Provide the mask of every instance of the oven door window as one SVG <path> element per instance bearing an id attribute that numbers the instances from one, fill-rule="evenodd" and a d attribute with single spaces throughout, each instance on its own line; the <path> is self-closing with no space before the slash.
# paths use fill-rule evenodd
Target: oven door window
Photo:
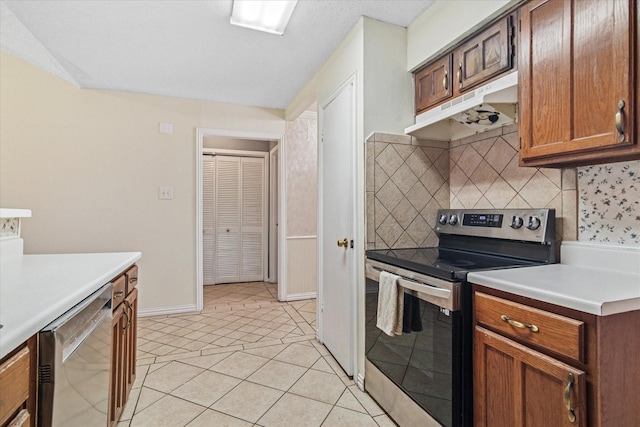
<path id="1" fill-rule="evenodd" d="M 459 392 L 454 385 L 457 375 L 454 366 L 460 366 L 460 355 L 454 337 L 459 331 L 461 321 L 460 312 L 451 312 L 405 293 L 405 316 L 409 316 L 410 322 L 404 321 L 402 335 L 390 337 L 376 327 L 378 283 L 368 278 L 366 288 L 366 358 L 403 390 L 418 404 L 445 426 L 452 426 L 452 401 L 454 393 Z"/>

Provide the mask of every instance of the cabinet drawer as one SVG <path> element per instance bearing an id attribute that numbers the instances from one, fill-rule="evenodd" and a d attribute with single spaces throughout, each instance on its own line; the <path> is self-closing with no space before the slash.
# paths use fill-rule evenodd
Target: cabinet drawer
<path id="1" fill-rule="evenodd" d="M 0 425 L 2 425 L 28 400 L 29 396 L 30 362 L 30 351 L 29 347 L 25 347 L 5 362 L 0 365 Z"/>
<path id="2" fill-rule="evenodd" d="M 138 267 L 135 265 L 125 272 L 126 284 L 126 295 L 127 295 L 137 286 L 138 280 Z"/>
<path id="3" fill-rule="evenodd" d="M 573 319 L 482 293 L 475 292 L 475 317 L 477 323 L 499 332 L 506 336 L 515 338 L 565 356 L 580 362 L 584 362 L 584 322 Z"/>
<path id="4" fill-rule="evenodd" d="M 125 275 L 121 275 L 112 282 L 113 285 L 112 308 L 114 311 L 118 306 L 118 305 L 124 301 L 126 294 L 126 282 Z"/>
<path id="5" fill-rule="evenodd" d="M 8 425 L 7 427 L 19 427 L 30 426 L 31 424 L 31 416 L 27 409 L 22 409 L 18 414 Z"/>

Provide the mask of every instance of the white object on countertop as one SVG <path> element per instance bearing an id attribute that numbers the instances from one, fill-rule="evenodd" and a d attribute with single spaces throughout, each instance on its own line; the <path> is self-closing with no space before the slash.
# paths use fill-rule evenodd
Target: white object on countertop
<path id="1" fill-rule="evenodd" d="M 30 209 L 22 209 L 4 208 L 0 208 L 0 218 L 27 218 L 32 216 L 32 213 Z"/>
<path id="2" fill-rule="evenodd" d="M 563 242 L 561 247 L 562 263 L 549 265 L 470 273 L 466 279 L 470 282 L 522 296 L 601 316 L 616 314 L 640 309 L 640 248 L 615 245 L 606 245 L 581 242 Z"/>
<path id="3" fill-rule="evenodd" d="M 0 330 L 0 359 L 48 324 L 63 314 L 128 268 L 141 258 L 141 252 L 124 252 L 118 253 L 69 254 L 43 255 L 25 255 L 11 260 L 3 261 L 0 270 L 0 322 L 3 326 Z"/>
<path id="4" fill-rule="evenodd" d="M 385 271 L 381 271 L 379 279 L 379 287 L 377 311 L 377 317 L 376 326 L 389 336 L 402 335 L 404 299 L 404 292 L 398 289 L 398 284 L 399 276 L 393 274 Z"/>

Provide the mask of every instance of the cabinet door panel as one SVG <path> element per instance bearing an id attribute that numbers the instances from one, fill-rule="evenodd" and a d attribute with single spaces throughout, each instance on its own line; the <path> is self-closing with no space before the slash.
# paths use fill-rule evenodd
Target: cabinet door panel
<path id="1" fill-rule="evenodd" d="M 480 33 L 456 50 L 454 61 L 457 67 L 457 82 L 459 90 L 463 91 L 485 81 L 498 74 L 511 68 L 513 64 L 512 55 L 512 37 L 513 31 L 512 16 L 508 16 Z"/>
<path id="2" fill-rule="evenodd" d="M 564 0 L 535 0 L 523 6 L 520 12 L 521 22 L 519 58 L 519 101 L 521 146 L 521 165 L 554 165 L 587 163 L 589 159 L 608 159 L 617 156 L 638 157 L 638 148 L 634 136 L 636 123 L 635 88 L 634 33 L 635 22 L 631 20 L 634 0 L 610 0 L 588 1 Z M 621 118 L 621 130 L 616 129 L 617 116 Z"/>
<path id="3" fill-rule="evenodd" d="M 419 113 L 430 107 L 451 97 L 453 93 L 451 69 L 452 55 L 448 54 L 434 63 L 419 71 L 415 74 L 416 113 Z"/>
<path id="4" fill-rule="evenodd" d="M 547 426 L 586 427 L 586 373 L 559 361 L 478 326 L 475 329 L 474 366 L 474 417 L 476 426 L 494 427 L 498 426 L 523 427 Z M 575 417 L 573 422 L 570 418 L 567 403 Z M 572 378 L 572 386 L 568 387 L 570 374 Z"/>

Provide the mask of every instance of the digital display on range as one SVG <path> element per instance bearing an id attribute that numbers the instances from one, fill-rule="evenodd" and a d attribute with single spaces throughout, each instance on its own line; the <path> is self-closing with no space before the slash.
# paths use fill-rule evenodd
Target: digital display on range
<path id="1" fill-rule="evenodd" d="M 463 225 L 467 226 L 488 227 L 494 227 L 499 228 L 502 226 L 503 214 L 490 214 L 474 213 L 472 214 L 464 214 L 463 219 Z"/>

